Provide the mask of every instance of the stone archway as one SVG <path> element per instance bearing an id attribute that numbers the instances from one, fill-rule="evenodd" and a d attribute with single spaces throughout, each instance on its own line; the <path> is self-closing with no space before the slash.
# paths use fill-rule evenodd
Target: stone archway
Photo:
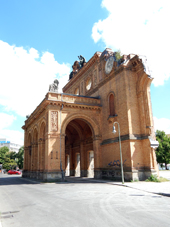
<path id="1" fill-rule="evenodd" d="M 94 165 L 93 163 L 93 168 L 89 167 L 91 162 L 90 160 L 91 156 L 89 155 L 89 151 L 93 151 L 93 137 L 94 139 L 92 127 L 88 122 L 83 119 L 79 118 L 77 118 L 72 120 L 67 124 L 65 132 L 65 164 L 66 176 L 87 177 L 94 177 Z M 94 163 L 94 159 L 93 162 Z"/>
<path id="2" fill-rule="evenodd" d="M 83 177 L 90 177 L 89 172 L 89 167 L 88 163 L 90 163 L 89 157 L 89 151 L 93 151 L 94 166 L 93 171 L 94 178 L 101 178 L 101 169 L 100 169 L 102 165 L 101 160 L 101 145 L 100 147 L 101 142 L 100 125 L 97 119 L 96 119 L 84 114 L 74 113 L 72 114 L 71 114 L 62 122 L 61 129 L 62 145 L 64 154 L 63 155 L 62 161 L 64 164 L 66 172 L 68 172 L 67 169 L 67 159 L 69 156 L 70 164 L 69 162 L 70 170 L 70 176 L 75 176 L 75 172 L 77 165 L 77 160 L 75 159 L 79 159 L 78 154 L 80 154 L 80 176 Z M 76 149 L 74 149 L 73 149 L 74 145 L 77 145 Z M 89 137 L 87 131 L 86 133 L 86 129 L 89 133 Z M 71 127 L 73 128 L 69 130 L 70 126 Z M 77 149 L 78 150 L 73 152 L 73 150 L 75 150 Z M 74 156 L 76 152 L 77 156 Z M 74 133 L 73 135 L 73 131 L 74 129 Z M 72 141 L 74 140 L 75 142 Z"/>

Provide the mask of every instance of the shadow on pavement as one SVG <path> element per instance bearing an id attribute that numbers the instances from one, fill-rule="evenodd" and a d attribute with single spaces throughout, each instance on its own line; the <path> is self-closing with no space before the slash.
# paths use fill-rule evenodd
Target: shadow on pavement
<path id="1" fill-rule="evenodd" d="M 22 178 L 22 176 L 10 175 L 3 174 L 2 176 L 0 173 L 0 186 L 10 185 L 14 185 L 29 184 L 40 184 L 41 182 L 41 181 L 26 179 L 27 178 Z"/>
<path id="2" fill-rule="evenodd" d="M 45 181 L 36 179 L 28 178 L 22 178 L 22 176 L 10 175 L 3 174 L 2 176 L 0 173 L 0 186 L 5 185 L 14 185 L 31 184 L 38 184 L 47 183 L 64 184 L 86 184 L 107 183 L 107 181 L 106 180 L 90 178 L 72 177 L 65 177 L 65 180 L 61 181 L 62 180 L 53 180 Z M 114 182 L 113 180 L 112 182 Z M 117 180 L 116 182 L 118 182 Z"/>

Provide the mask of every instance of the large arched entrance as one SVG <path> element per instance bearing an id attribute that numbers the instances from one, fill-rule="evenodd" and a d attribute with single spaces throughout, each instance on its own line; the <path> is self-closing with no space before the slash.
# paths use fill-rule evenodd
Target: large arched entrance
<path id="1" fill-rule="evenodd" d="M 82 119 L 74 119 L 69 122 L 66 128 L 65 133 L 65 170 L 66 176 L 87 177 L 94 177 L 94 162 L 93 141 L 93 134 L 91 125 L 89 123 Z"/>

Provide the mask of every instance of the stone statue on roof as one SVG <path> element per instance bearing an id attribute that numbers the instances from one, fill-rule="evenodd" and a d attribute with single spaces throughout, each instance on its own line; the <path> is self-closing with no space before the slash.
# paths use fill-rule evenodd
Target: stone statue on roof
<path id="1" fill-rule="evenodd" d="M 79 56 L 78 57 L 80 61 L 79 62 L 80 67 L 81 69 L 84 65 L 85 62 L 86 64 L 86 59 L 81 55 Z"/>
<path id="2" fill-rule="evenodd" d="M 53 83 L 50 85 L 49 86 L 49 91 L 52 92 L 58 92 L 58 88 L 59 82 L 56 78 Z"/>
<path id="3" fill-rule="evenodd" d="M 79 56 L 78 57 L 80 61 L 75 61 L 72 67 L 73 69 L 73 70 L 69 75 L 69 80 L 73 78 L 76 73 L 86 64 L 86 59 L 81 55 Z"/>

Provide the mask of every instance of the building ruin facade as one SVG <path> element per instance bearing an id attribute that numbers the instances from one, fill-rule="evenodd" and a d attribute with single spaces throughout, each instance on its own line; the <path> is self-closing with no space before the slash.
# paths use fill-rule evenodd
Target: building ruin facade
<path id="1" fill-rule="evenodd" d="M 84 62 L 80 65 L 78 61 L 74 62 L 73 69 L 70 75 L 70 79 L 63 89 L 63 93 L 59 93 L 51 91 L 47 93 L 44 99 L 25 122 L 23 128 L 25 132 L 24 151 L 24 164 L 23 177 L 28 177 L 46 180 L 61 179 L 65 176 L 69 176 L 103 178 L 108 178 L 117 179 L 121 178 L 119 140 L 118 133 L 113 134 L 113 123 L 118 122 L 120 126 L 120 130 L 124 173 L 125 180 L 141 180 L 145 179 L 152 174 L 158 171 L 155 152 L 156 145 L 150 93 L 150 85 L 153 79 L 146 64 L 146 59 L 134 54 L 124 55 L 119 59 L 116 58 L 116 54 L 112 50 L 107 48 L 102 52 L 96 52 L 88 62 Z"/>

